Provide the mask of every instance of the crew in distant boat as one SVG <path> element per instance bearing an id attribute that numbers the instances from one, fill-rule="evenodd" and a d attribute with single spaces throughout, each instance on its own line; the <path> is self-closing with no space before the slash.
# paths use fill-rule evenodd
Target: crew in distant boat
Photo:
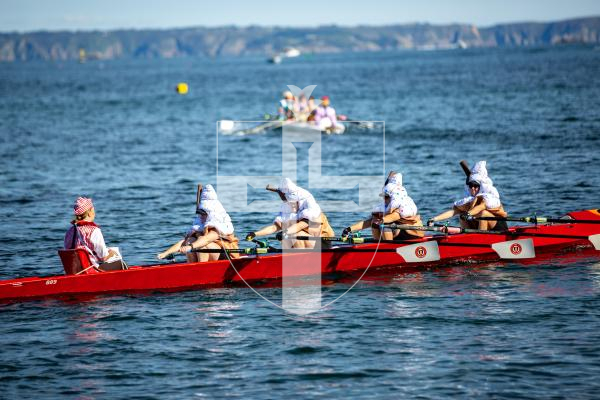
<path id="1" fill-rule="evenodd" d="M 381 239 L 386 240 L 407 240 L 424 237 L 424 232 L 417 230 L 406 230 L 385 228 L 381 229 L 382 224 L 394 223 L 399 225 L 422 226 L 422 222 L 416 204 L 408 194 L 403 185 L 401 173 L 393 172 L 388 176 L 381 195 L 383 199 L 382 203 L 376 206 L 373 211 L 371 218 L 364 220 L 344 229 L 342 236 L 344 237 L 355 231 L 371 228 L 373 237 L 377 240 Z"/>
<path id="2" fill-rule="evenodd" d="M 309 115 L 312 110 L 309 109 L 309 103 L 304 93 L 301 93 L 298 99 L 297 106 L 297 111 L 295 115 L 295 117 L 296 121 L 301 122 L 306 122 Z"/>
<path id="3" fill-rule="evenodd" d="M 473 217 L 499 217 L 506 218 L 508 215 L 503 208 L 498 190 L 494 186 L 492 180 L 489 178 L 486 166 L 486 161 L 479 161 L 473 166 L 465 187 L 465 192 L 466 196 L 462 199 L 455 202 L 452 209 L 436 216 L 428 221 L 428 224 L 448 219 L 456 215 L 460 215 L 460 223 L 461 227 L 465 228 L 498 231 L 503 231 L 507 229 L 506 221 L 479 221 L 473 220 Z"/>
<path id="4" fill-rule="evenodd" d="M 271 225 L 262 228 L 255 232 L 251 232 L 246 236 L 246 240 L 251 240 L 257 237 L 269 235 L 278 232 L 277 236 L 282 242 L 284 248 L 314 248 L 315 244 L 315 240 L 297 240 L 287 237 L 298 236 L 327 237 L 334 237 L 334 232 L 329 223 L 327 218 L 314 198 L 307 190 L 298 186 L 288 178 L 284 178 L 277 188 L 266 187 L 267 189 L 278 193 L 283 203 L 277 216 Z"/>
<path id="5" fill-rule="evenodd" d="M 330 106 L 330 100 L 329 96 L 323 96 L 321 99 L 321 104 L 313 110 L 312 114 L 314 123 L 322 130 L 335 130 L 339 124 L 337 119 L 336 112 L 334 108 Z"/>
<path id="6" fill-rule="evenodd" d="M 308 102 L 308 106 L 309 112 L 310 112 L 314 111 L 317 107 L 314 96 L 310 96 Z"/>
<path id="7" fill-rule="evenodd" d="M 100 227 L 94 223 L 96 212 L 91 198 L 80 197 L 75 201 L 74 208 L 74 218 L 72 221 L 72 226 L 67 232 L 64 239 L 64 249 L 70 249 L 83 248 L 88 255 L 93 268 L 86 269 L 84 273 L 90 274 L 105 271 L 128 269 L 122 258 L 118 248 L 106 246 Z"/>
<path id="8" fill-rule="evenodd" d="M 177 252 L 186 254 L 189 262 L 202 262 L 218 260 L 222 254 L 222 258 L 226 258 L 225 254 L 218 252 L 194 252 L 194 250 L 205 250 L 209 249 L 216 250 L 238 249 L 238 240 L 234 234 L 234 228 L 230 217 L 217 197 L 217 193 L 210 184 L 203 187 L 200 197 L 200 202 L 191 228 L 187 233 L 184 239 L 179 241 L 163 252 L 157 255 L 157 259 L 163 259 Z M 239 253 L 231 253 L 230 258 L 239 258 Z"/>
<path id="9" fill-rule="evenodd" d="M 294 96 L 291 91 L 284 91 L 283 94 L 283 98 L 284 99 L 280 100 L 278 111 L 279 119 L 282 120 L 295 120 L 295 115 L 298 110 L 297 107 Z"/>

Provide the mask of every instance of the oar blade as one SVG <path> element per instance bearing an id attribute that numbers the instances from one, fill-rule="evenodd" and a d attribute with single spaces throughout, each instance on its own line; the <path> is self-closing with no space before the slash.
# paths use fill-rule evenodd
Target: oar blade
<path id="1" fill-rule="evenodd" d="M 589 240 L 592 244 L 596 250 L 600 250 L 600 234 L 596 234 L 589 236 Z"/>
<path id="2" fill-rule="evenodd" d="M 516 259 L 535 258 L 535 248 L 533 244 L 533 240 L 530 238 L 526 239 L 522 239 L 516 240 L 506 241 L 495 243 L 491 246 L 496 253 L 503 259 Z"/>
<path id="3" fill-rule="evenodd" d="M 395 251 L 407 262 L 413 262 L 417 263 L 437 261 L 440 260 L 440 256 L 439 249 L 437 241 L 427 241 L 429 242 L 419 243 L 398 247 Z"/>

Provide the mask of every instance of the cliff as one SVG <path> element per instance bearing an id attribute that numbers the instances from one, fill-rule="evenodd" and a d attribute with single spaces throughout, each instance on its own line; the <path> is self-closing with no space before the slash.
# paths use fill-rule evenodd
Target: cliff
<path id="1" fill-rule="evenodd" d="M 225 55 L 270 55 L 286 47 L 295 47 L 304 52 L 320 53 L 412 49 L 439 49 L 461 47 L 490 47 L 545 46 L 568 43 L 600 44 L 600 17 L 590 17 L 547 23 L 524 23 L 504 24 L 481 28 L 472 25 L 460 24 L 445 25 L 413 24 L 385 26 L 359 26 L 355 27 L 323 26 L 315 28 L 247 27 L 188 28 L 161 30 L 128 30 L 76 32 L 62 31 L 56 32 L 0 33 L 0 61 L 61 60 L 80 59 L 80 49 L 84 49 L 86 59 L 195 57 L 215 57 Z"/>

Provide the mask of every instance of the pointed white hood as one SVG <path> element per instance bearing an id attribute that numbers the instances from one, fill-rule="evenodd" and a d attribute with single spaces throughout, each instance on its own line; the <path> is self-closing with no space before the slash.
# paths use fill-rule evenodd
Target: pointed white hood
<path id="1" fill-rule="evenodd" d="M 480 161 L 475 164 L 471 170 L 471 173 L 469 177 L 469 182 L 473 181 L 479 183 L 480 189 L 476 197 L 481 197 L 484 199 L 487 208 L 493 209 L 501 206 L 499 191 L 494 187 L 493 182 L 489 176 L 486 166 L 486 161 Z M 465 196 L 463 199 L 459 200 L 454 203 L 457 207 L 471 202 L 476 198 L 471 196 L 468 185 L 465 185 Z"/>
<path id="2" fill-rule="evenodd" d="M 386 206 L 384 200 L 372 210 L 375 212 L 382 212 L 387 214 L 397 209 L 402 218 L 414 217 L 418 212 L 417 206 L 402 185 L 402 174 L 397 173 L 389 178 L 387 183 L 384 187 L 381 195 L 383 196 L 388 195 L 391 199 L 390 203 Z"/>
<path id="3" fill-rule="evenodd" d="M 284 194 L 287 200 L 281 206 L 280 211 L 274 222 L 280 223 L 284 221 L 298 220 L 307 219 L 316 222 L 320 222 L 321 215 L 321 211 L 320 207 L 310 192 L 298 186 L 288 178 L 281 179 L 278 190 Z M 289 202 L 298 202 L 298 209 L 296 213 L 293 212 L 290 206 Z"/>
<path id="4" fill-rule="evenodd" d="M 217 194 L 212 185 L 208 184 L 203 189 L 201 194 L 199 208 L 207 213 L 206 217 L 199 215 L 194 218 L 192 230 L 197 232 L 201 232 L 208 228 L 215 228 L 222 236 L 233 234 L 234 230 L 232 222 L 230 217 L 218 199 Z"/>

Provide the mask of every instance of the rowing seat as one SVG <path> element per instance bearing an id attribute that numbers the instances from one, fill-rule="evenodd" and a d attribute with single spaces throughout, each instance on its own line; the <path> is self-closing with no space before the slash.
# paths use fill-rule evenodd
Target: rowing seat
<path id="1" fill-rule="evenodd" d="M 88 253 L 82 248 L 78 248 L 76 249 L 62 249 L 58 250 L 58 253 L 64 268 L 66 275 L 75 275 L 83 273 L 85 274 L 90 273 L 94 273 L 98 272 L 93 268 L 89 268 L 92 266 Z"/>

